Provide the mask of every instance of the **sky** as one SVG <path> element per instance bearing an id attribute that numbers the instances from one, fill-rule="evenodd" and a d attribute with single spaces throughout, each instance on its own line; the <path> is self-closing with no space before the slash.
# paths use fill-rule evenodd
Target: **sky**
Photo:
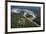
<path id="1" fill-rule="evenodd" d="M 11 6 L 11 10 L 14 9 L 26 9 L 34 12 L 35 15 L 40 16 L 40 7 L 30 6 Z"/>

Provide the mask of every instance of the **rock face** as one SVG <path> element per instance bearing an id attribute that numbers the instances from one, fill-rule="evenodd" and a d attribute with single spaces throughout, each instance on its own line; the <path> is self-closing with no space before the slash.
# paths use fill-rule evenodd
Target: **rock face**
<path id="1" fill-rule="evenodd" d="M 40 17 L 38 17 L 33 20 L 33 21 L 37 23 L 39 26 L 40 24 Z"/>
<path id="2" fill-rule="evenodd" d="M 11 16 L 11 27 L 14 28 L 18 28 L 29 27 L 37 27 L 36 22 L 35 24 L 31 22 L 34 20 L 37 20 L 35 19 L 36 17 L 34 13 L 32 13 L 34 12 L 26 9 L 12 9 Z M 38 25 L 38 27 L 39 27 L 39 26 Z"/>

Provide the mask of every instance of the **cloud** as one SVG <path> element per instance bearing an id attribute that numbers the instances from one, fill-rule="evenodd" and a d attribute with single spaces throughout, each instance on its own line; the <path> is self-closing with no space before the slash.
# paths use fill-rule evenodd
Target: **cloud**
<path id="1" fill-rule="evenodd" d="M 20 9 L 16 8 L 18 9 L 12 9 L 12 12 L 16 13 L 20 13 L 24 12 L 23 16 L 25 16 L 27 14 L 34 16 L 32 17 L 36 17 L 36 16 L 33 11 L 26 9 Z"/>

